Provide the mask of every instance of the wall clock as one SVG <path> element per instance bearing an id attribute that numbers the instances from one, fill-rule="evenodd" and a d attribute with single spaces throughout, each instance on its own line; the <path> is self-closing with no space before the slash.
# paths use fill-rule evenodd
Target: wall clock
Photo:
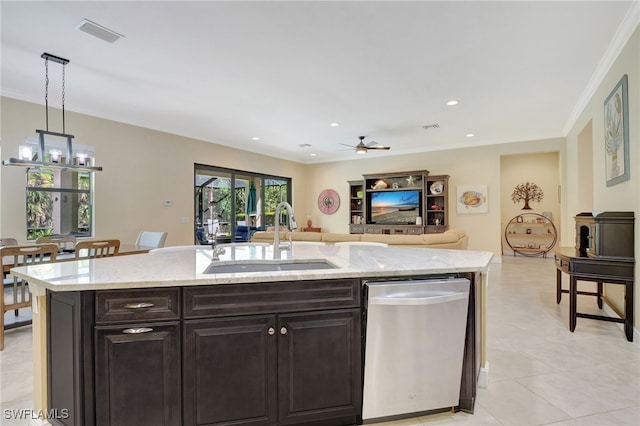
<path id="1" fill-rule="evenodd" d="M 324 189 L 320 194 L 318 198 L 318 207 L 322 213 L 328 214 L 332 214 L 336 212 L 339 206 L 340 202 L 339 195 L 335 190 L 329 189 Z"/>

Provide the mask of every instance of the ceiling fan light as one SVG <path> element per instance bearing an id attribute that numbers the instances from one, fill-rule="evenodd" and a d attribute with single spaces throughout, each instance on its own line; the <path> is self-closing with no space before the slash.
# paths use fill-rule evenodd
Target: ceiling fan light
<path id="1" fill-rule="evenodd" d="M 356 153 L 359 154 L 366 154 L 367 152 L 367 148 L 363 147 L 357 147 L 356 149 Z"/>

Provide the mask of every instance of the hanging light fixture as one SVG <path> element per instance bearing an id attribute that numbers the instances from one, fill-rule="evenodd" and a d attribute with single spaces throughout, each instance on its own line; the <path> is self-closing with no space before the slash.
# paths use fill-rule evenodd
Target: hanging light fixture
<path id="1" fill-rule="evenodd" d="M 92 166 L 92 158 L 85 153 L 80 153 L 74 152 L 72 140 L 74 136 L 66 133 L 65 124 L 65 66 L 71 61 L 48 53 L 44 53 L 40 56 L 45 60 L 45 102 L 46 130 L 35 130 L 38 135 L 38 144 L 36 153 L 33 152 L 33 148 L 28 145 L 20 145 L 18 158 L 12 158 L 3 161 L 3 165 L 16 166 L 24 166 L 32 168 L 54 168 L 75 171 L 101 171 L 103 167 Z M 49 109 L 48 100 L 49 78 L 49 60 L 62 65 L 62 133 L 49 131 Z M 46 150 L 45 136 L 60 138 L 64 139 L 66 143 L 66 154 L 54 147 Z M 46 161 L 48 156 L 49 161 Z"/>

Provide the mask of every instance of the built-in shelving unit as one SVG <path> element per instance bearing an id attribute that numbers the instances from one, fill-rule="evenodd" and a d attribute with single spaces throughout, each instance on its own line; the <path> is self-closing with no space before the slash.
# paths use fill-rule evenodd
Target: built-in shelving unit
<path id="1" fill-rule="evenodd" d="M 348 181 L 350 192 L 350 233 L 401 234 L 418 234 L 443 232 L 448 229 L 448 175 L 441 175 L 429 176 L 429 171 L 423 170 L 406 172 L 373 174 L 363 175 L 363 180 Z"/>
<path id="2" fill-rule="evenodd" d="M 448 185 L 449 175 L 434 175 L 427 177 L 426 192 L 426 214 L 425 229 L 426 233 L 440 233 L 448 230 Z"/>
<path id="3" fill-rule="evenodd" d="M 349 181 L 350 205 L 350 234 L 360 234 L 364 233 L 365 215 L 364 180 L 359 180 L 357 181 Z"/>

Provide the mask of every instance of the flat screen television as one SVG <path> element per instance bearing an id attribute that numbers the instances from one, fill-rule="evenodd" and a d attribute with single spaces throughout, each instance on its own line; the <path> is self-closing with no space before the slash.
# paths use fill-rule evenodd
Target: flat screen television
<path id="1" fill-rule="evenodd" d="M 399 191 L 376 191 L 370 192 L 370 202 L 369 206 L 370 218 L 370 223 L 379 224 L 415 224 L 417 217 L 421 215 L 421 195 L 420 191 L 414 190 L 403 190 Z"/>

